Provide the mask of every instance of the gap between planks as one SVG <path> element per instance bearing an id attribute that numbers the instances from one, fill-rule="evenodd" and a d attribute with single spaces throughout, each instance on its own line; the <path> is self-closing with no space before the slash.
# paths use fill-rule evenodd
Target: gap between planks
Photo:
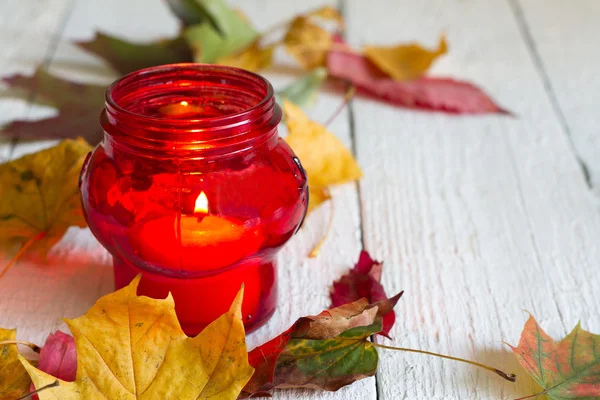
<path id="1" fill-rule="evenodd" d="M 564 113 L 558 101 L 557 95 L 555 91 L 543 60 L 540 54 L 528 23 L 519 0 L 507 0 L 509 6 L 513 14 L 524 43 L 532 58 L 533 64 L 537 70 L 547 95 L 552 108 L 558 120 L 564 135 L 565 135 L 570 148 L 575 158 L 581 169 L 585 181 L 589 189 L 593 188 L 590 172 L 588 167 L 579 153 L 573 141 L 571 130 Z"/>

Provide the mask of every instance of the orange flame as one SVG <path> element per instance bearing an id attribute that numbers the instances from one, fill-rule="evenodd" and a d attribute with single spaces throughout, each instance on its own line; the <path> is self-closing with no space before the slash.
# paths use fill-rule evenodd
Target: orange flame
<path id="1" fill-rule="evenodd" d="M 194 211 L 196 213 L 208 213 L 208 199 L 205 193 L 202 191 L 198 196 L 195 202 L 195 206 Z"/>

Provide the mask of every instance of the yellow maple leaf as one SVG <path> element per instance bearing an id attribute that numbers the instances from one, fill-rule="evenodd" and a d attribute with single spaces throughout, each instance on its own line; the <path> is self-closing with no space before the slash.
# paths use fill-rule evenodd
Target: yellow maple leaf
<path id="1" fill-rule="evenodd" d="M 14 250 L 16 246 L 34 248 L 39 253 L 43 255 L 63 236 L 68 227 L 73 226 L 86 227 L 82 211 L 78 185 L 79 174 L 86 156 L 92 149 L 82 138 L 76 140 L 64 140 L 54 147 L 40 151 L 0 165 L 0 251 L 7 252 Z"/>
<path id="2" fill-rule="evenodd" d="M 187 337 L 182 330 L 176 317 L 172 295 L 161 301 L 136 295 L 139 275 L 130 285 L 114 293 L 102 297 L 84 316 L 66 321 L 75 339 L 77 354 L 77 373 L 75 382 L 59 381 L 59 386 L 42 391 L 39 395 L 41 400 L 160 399 L 192 399 L 235 400 L 255 370 L 248 363 L 243 324 L 241 320 L 242 288 L 233 302 L 230 310 L 213 322 L 194 338 Z M 23 362 L 37 389 L 53 382 L 55 378 Z"/>
<path id="3" fill-rule="evenodd" d="M 328 191 L 323 190 L 332 185 L 346 183 L 362 178 L 362 172 L 352 154 L 339 139 L 338 139 L 322 125 L 309 119 L 298 106 L 284 99 L 283 104 L 283 111 L 285 115 L 285 120 L 289 133 L 285 140 L 289 144 L 301 161 L 307 173 L 310 192 L 310 199 L 309 210 L 311 210 L 330 197 Z"/>
<path id="4" fill-rule="evenodd" d="M 401 81 L 406 80 L 416 79 L 428 70 L 434 61 L 440 56 L 447 53 L 448 48 L 446 40 L 443 35 L 439 41 L 438 48 L 434 50 L 429 50 L 415 43 L 406 45 L 400 45 L 388 47 L 378 46 L 366 46 L 364 49 L 365 56 L 382 70 L 395 80 Z"/>
<path id="5" fill-rule="evenodd" d="M 0 345 L 0 399 L 16 399 L 28 393 L 31 385 L 31 380 L 19 358 L 19 352 L 16 344 Z M 16 329 L 6 329 L 0 328 L 0 341 L 14 341 L 16 338 Z M 23 362 L 28 363 L 28 361 Z"/>
<path id="6" fill-rule="evenodd" d="M 244 69 L 255 72 L 262 69 L 267 68 L 272 64 L 274 45 L 261 46 L 258 40 L 241 52 L 236 54 L 226 56 L 219 59 L 215 63 Z"/>
<path id="7" fill-rule="evenodd" d="M 315 18 L 334 21 L 339 27 L 343 27 L 343 19 L 337 10 L 329 6 L 325 6 L 293 19 L 283 40 L 283 43 L 286 49 L 300 64 L 303 68 L 310 69 L 325 65 L 326 55 L 333 42 L 332 34 L 314 22 Z"/>

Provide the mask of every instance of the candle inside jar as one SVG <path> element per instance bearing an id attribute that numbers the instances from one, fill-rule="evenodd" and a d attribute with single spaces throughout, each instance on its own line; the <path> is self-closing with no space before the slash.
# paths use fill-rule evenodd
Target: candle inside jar
<path id="1" fill-rule="evenodd" d="M 140 255 L 146 259 L 155 261 L 158 267 L 173 269 L 182 269 L 190 271 L 201 271 L 221 268 L 232 264 L 246 256 L 256 252 L 259 248 L 263 238 L 257 224 L 246 223 L 234 218 L 212 215 L 209 211 L 208 199 L 203 190 L 196 199 L 193 214 L 182 214 L 171 217 L 162 217 L 145 223 L 136 235 L 140 243 Z"/>

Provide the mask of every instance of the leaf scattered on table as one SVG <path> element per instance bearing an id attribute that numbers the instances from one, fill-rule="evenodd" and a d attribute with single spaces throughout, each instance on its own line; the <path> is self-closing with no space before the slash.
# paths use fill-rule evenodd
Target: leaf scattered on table
<path id="1" fill-rule="evenodd" d="M 567 337 L 557 343 L 538 325 L 531 315 L 526 323 L 519 343 L 517 347 L 510 346 L 518 361 L 543 389 L 541 393 L 525 397 L 523 398 L 533 398 L 544 394 L 555 400 L 580 399 L 595 399 L 600 398 L 600 347 L 600 335 L 590 333 L 582 329 L 578 324 Z"/>
<path id="2" fill-rule="evenodd" d="M 193 58 L 192 53 L 187 44 L 186 40 L 181 36 L 170 39 L 164 39 L 149 43 L 134 43 L 99 32 L 93 40 L 88 42 L 76 42 L 75 44 L 84 49 L 103 58 L 117 71 L 122 74 L 126 74 L 144 68 L 166 64 L 187 62 L 191 62 Z"/>
<path id="3" fill-rule="evenodd" d="M 66 140 L 55 146 L 0 165 L 0 235 L 0 250 L 6 253 L 17 247 L 29 246 L 28 252 L 35 252 L 43 256 L 64 234 L 70 226 L 86 227 L 81 206 L 78 184 L 79 175 L 85 158 L 92 148 L 82 139 Z"/>
<path id="4" fill-rule="evenodd" d="M 70 382 L 74 381 L 76 377 L 77 363 L 76 349 L 74 340 L 72 336 L 60 331 L 58 331 L 49 335 L 46 340 L 44 345 L 41 349 L 40 356 L 38 363 L 37 368 L 59 379 Z"/>
<path id="5" fill-rule="evenodd" d="M 488 113 L 511 114 L 499 106 L 486 94 L 473 84 L 448 78 L 424 77 L 409 81 L 396 81 L 387 76 L 365 57 L 350 51 L 335 49 L 328 52 L 327 65 L 330 76 L 349 81 L 364 93 L 399 106 L 461 114 L 479 114 Z"/>
<path id="6" fill-rule="evenodd" d="M 114 293 L 102 297 L 84 316 L 66 321 L 74 337 L 77 350 L 77 376 L 74 382 L 59 381 L 59 386 L 45 390 L 39 394 L 41 400 L 84 400 L 134 398 L 187 399 L 235 399 L 255 371 L 248 363 L 243 324 L 241 318 L 242 289 L 234 300 L 230 310 L 213 322 L 194 338 L 187 337 L 182 330 L 176 317 L 172 295 L 161 301 L 136 294 L 139 277 L 128 286 Z M 55 381 L 54 377 L 24 362 L 25 366 L 37 389 Z"/>
<path id="7" fill-rule="evenodd" d="M 102 85 L 84 84 L 73 82 L 53 76 L 42 68 L 38 68 L 33 76 L 16 75 L 2 79 L 8 84 L 10 88 L 23 89 L 36 94 L 36 103 L 58 108 L 60 113 L 56 116 L 35 121 L 14 121 L 0 129 L 0 136 L 30 139 L 55 139 L 84 137 L 89 143 L 97 144 L 104 137 L 98 122 L 100 111 L 104 105 L 104 95 L 106 87 Z"/>
<path id="8" fill-rule="evenodd" d="M 176 17 L 180 19 L 186 26 L 198 24 L 205 22 L 210 23 L 215 30 L 221 34 L 222 30 L 218 23 L 218 21 L 213 15 L 213 7 L 217 8 L 216 13 L 220 5 L 220 0 L 166 0 L 167 4 Z"/>
<path id="9" fill-rule="evenodd" d="M 199 24 L 193 25 L 185 29 L 184 36 L 188 43 L 194 54 L 194 61 L 201 63 L 215 63 L 219 59 L 233 55 L 242 51 L 254 43 L 258 39 L 259 34 L 241 14 L 231 8 L 222 0 L 211 0 L 211 14 L 214 18 L 215 24 L 221 28 L 221 34 L 216 30 L 213 25 L 207 21 Z"/>
<path id="10" fill-rule="evenodd" d="M 393 79 L 399 81 L 416 79 L 423 75 L 440 55 L 446 54 L 448 49 L 446 40 L 443 35 L 439 40 L 438 48 L 434 50 L 427 49 L 416 43 L 388 47 L 382 46 L 365 46 L 363 51 L 365 56 L 378 67 Z"/>
<path id="11" fill-rule="evenodd" d="M 273 57 L 274 45 L 262 46 L 259 41 L 257 41 L 248 47 L 240 53 L 219 58 L 217 61 L 218 64 L 240 68 L 255 72 L 259 70 L 267 68 L 271 66 Z"/>
<path id="12" fill-rule="evenodd" d="M 334 390 L 375 373 L 377 366 L 377 353 L 367 338 L 381 329 L 381 313 L 378 305 L 370 305 L 366 299 L 361 300 L 325 311 L 318 315 L 300 318 L 292 327 L 279 336 L 250 352 L 249 357 L 250 363 L 255 369 L 255 373 L 244 389 L 242 397 L 265 392 L 275 388 L 292 387 L 305 387 Z M 387 311 L 392 310 L 397 298 L 380 305 Z"/>
<path id="13" fill-rule="evenodd" d="M 318 206 L 320 201 L 325 200 L 327 196 L 316 196 L 317 193 L 322 194 L 327 193 L 321 190 L 332 185 L 345 183 L 354 181 L 362 177 L 362 172 L 351 152 L 330 132 L 323 126 L 309 119 L 298 106 L 284 99 L 283 104 L 283 110 L 289 133 L 285 140 L 302 162 L 303 166 L 307 173 L 309 186 L 311 190 L 311 197 L 309 203 L 309 211 Z M 316 190 L 314 198 L 312 190 Z"/>
<path id="14" fill-rule="evenodd" d="M 376 303 L 388 299 L 380 282 L 381 278 L 383 263 L 373 260 L 367 251 L 362 251 L 359 257 L 357 264 L 349 272 L 333 283 L 332 289 L 330 293 L 333 308 L 365 297 L 370 303 Z M 383 326 L 381 334 L 387 337 L 395 322 L 395 314 L 392 309 L 388 314 L 383 317 Z"/>
<path id="15" fill-rule="evenodd" d="M 322 85 L 327 76 L 327 69 L 323 67 L 318 67 L 298 79 L 288 86 L 277 92 L 278 102 L 281 102 L 286 99 L 295 104 L 301 106 L 307 104 L 315 97 L 318 90 Z"/>
<path id="16" fill-rule="evenodd" d="M 283 42 L 286 49 L 298 62 L 304 69 L 311 69 L 325 65 L 327 51 L 330 49 L 333 43 L 333 34 L 316 23 L 315 19 L 320 18 L 322 19 L 335 21 L 340 29 L 343 25 L 343 20 L 337 9 L 330 7 L 323 7 L 303 15 L 298 16 L 292 20 L 284 37 Z"/>
<path id="17" fill-rule="evenodd" d="M 16 399 L 29 393 L 31 380 L 19 358 L 19 352 L 16 344 L 5 344 L 0 346 L 0 399 Z M 16 340 L 16 329 L 6 329 L 0 328 L 0 341 L 12 341 Z M 28 363 L 28 361 L 23 362 Z"/>

